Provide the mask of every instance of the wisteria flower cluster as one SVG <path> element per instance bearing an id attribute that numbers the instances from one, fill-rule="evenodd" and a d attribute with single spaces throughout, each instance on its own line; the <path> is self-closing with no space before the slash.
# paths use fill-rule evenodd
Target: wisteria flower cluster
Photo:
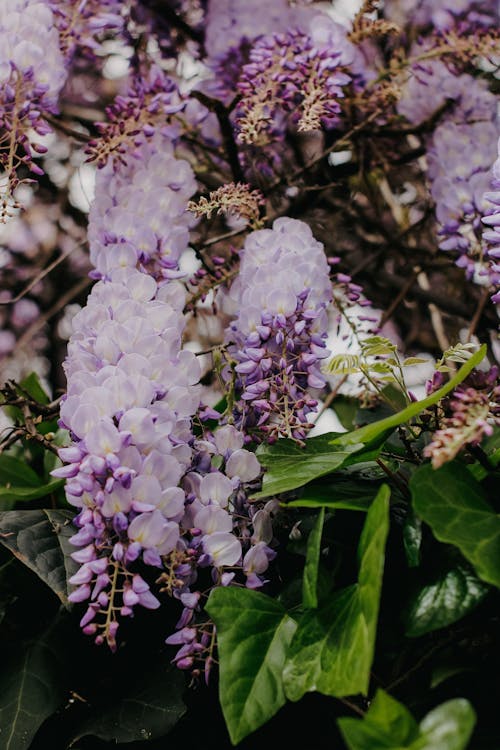
<path id="1" fill-rule="evenodd" d="M 98 167 L 102 168 L 110 158 L 125 163 L 126 156 L 141 157 L 140 147 L 145 137 L 150 138 L 158 131 L 165 129 L 165 121 L 167 117 L 182 110 L 186 104 L 181 99 L 175 82 L 159 69 L 154 67 L 145 75 L 136 77 L 127 95 L 119 95 L 106 110 L 107 122 L 98 123 L 99 137 L 88 142 L 86 150 L 90 161 L 95 161 Z M 129 145 L 136 140 L 139 151 L 134 154 Z"/>
<path id="2" fill-rule="evenodd" d="M 483 238 L 486 243 L 486 253 L 488 258 L 491 262 L 492 271 L 495 275 L 496 286 L 500 287 L 500 266 L 499 262 L 500 256 L 500 236 L 498 228 L 500 223 L 500 143 L 499 141 L 499 156 L 495 162 L 492 170 L 493 174 L 491 182 L 491 191 L 487 191 L 484 198 L 487 203 L 487 207 L 482 218 L 483 223 L 488 226 L 483 233 Z M 500 303 L 500 288 L 493 295 L 492 300 L 496 304 Z"/>
<path id="3" fill-rule="evenodd" d="M 326 310 L 332 295 L 328 266 L 322 245 L 313 238 L 310 228 L 302 222 L 282 217 L 274 222 L 272 229 L 257 230 L 248 236 L 242 251 L 238 280 L 233 284 L 225 302 L 228 310 L 232 308 L 238 313 L 226 332 L 227 352 L 234 361 L 234 374 L 228 369 L 226 377 L 235 377 L 235 409 L 237 424 L 249 432 L 264 433 L 269 439 L 284 435 L 300 439 L 304 438 L 309 423 L 307 415 L 316 410 L 317 402 L 310 394 L 310 389 L 321 389 L 325 382 L 319 366 L 329 353 L 325 344 L 327 323 Z"/>
<path id="4" fill-rule="evenodd" d="M 447 406 L 447 416 L 442 419 L 440 429 L 433 434 L 432 440 L 424 449 L 424 455 L 431 458 L 434 467 L 438 468 L 455 457 L 465 447 L 478 446 L 486 436 L 491 436 L 494 431 L 494 426 L 500 424 L 500 388 L 498 374 L 498 367 L 494 366 L 486 373 L 482 372 L 478 373 L 472 378 L 454 391 Z"/>
<path id="5" fill-rule="evenodd" d="M 249 55 L 249 62 L 243 66 L 238 86 L 241 97 L 236 113 L 238 139 L 243 143 L 251 144 L 262 140 L 262 136 L 280 127 L 279 112 L 292 112 L 298 131 L 309 131 L 338 124 L 341 107 L 340 100 L 344 97 L 343 88 L 352 81 L 346 67 L 353 63 L 355 52 L 346 35 L 342 36 L 336 23 L 320 17 L 311 20 L 309 34 L 295 31 L 263 37 L 254 44 Z"/>
<path id="6" fill-rule="evenodd" d="M 311 746 L 312 728 L 339 750 L 367 750 L 373 746 L 449 750 L 499 746 L 495 695 L 500 565 L 497 552 L 500 407 L 500 242 L 499 37 L 495 0 L 363 0 L 329 3 L 292 0 L 0 0 L 0 630 L 0 740 L 11 750 L 93 748 L 97 742 L 173 744 L 226 748 L 276 739 L 292 750 Z"/>
<path id="7" fill-rule="evenodd" d="M 166 135 L 159 133 L 153 136 L 134 136 L 134 148 L 118 163 L 109 162 L 104 168 L 98 171 L 96 183 L 96 198 L 91 207 L 89 228 L 90 258 L 94 266 L 93 275 L 98 278 L 109 276 L 114 269 L 136 267 L 156 279 L 174 278 L 179 275 L 178 268 L 179 260 L 189 241 L 189 228 L 194 219 L 186 210 L 188 200 L 196 190 L 196 180 L 188 162 L 174 158 L 172 140 Z"/>
<path id="8" fill-rule="evenodd" d="M 88 56 L 95 55 L 101 48 L 100 41 L 107 34 L 119 34 L 124 28 L 123 10 L 127 10 L 127 3 L 120 0 L 85 0 L 81 2 L 73 3 L 68 0 L 46 0 L 53 12 L 55 23 L 59 32 L 61 48 L 69 61 L 76 52 L 83 52 Z"/>
<path id="9" fill-rule="evenodd" d="M 59 94 L 65 82 L 67 74 L 65 63 L 59 44 L 59 36 L 54 24 L 54 17 L 47 3 L 28 0 L 8 0 L 0 7 L 0 34 L 2 41 L 0 56 L 0 126 L 2 133 L 0 144 L 0 163 L 4 172 L 2 179 L 2 201 L 1 216 L 5 215 L 15 203 L 14 193 L 19 183 L 18 171 L 25 164 L 35 175 L 43 174 L 41 167 L 33 160 L 38 154 L 46 153 L 46 146 L 30 136 L 33 132 L 41 137 L 51 130 L 43 118 L 43 113 L 56 113 Z M 19 146 L 23 152 L 22 157 L 18 152 Z"/>
<path id="10" fill-rule="evenodd" d="M 482 238 L 482 218 L 487 208 L 485 193 L 489 187 L 491 167 L 495 157 L 497 102 L 485 83 L 464 72 L 450 77 L 448 65 L 437 58 L 414 63 L 405 93 L 398 105 L 399 112 L 416 125 L 444 109 L 443 115 L 431 136 L 428 152 L 428 176 L 432 196 L 435 201 L 441 249 L 455 253 L 457 265 L 464 269 L 469 279 L 495 288 L 498 284 L 498 277 L 484 253 Z M 414 57 L 425 56 L 425 46 L 414 45 Z"/>

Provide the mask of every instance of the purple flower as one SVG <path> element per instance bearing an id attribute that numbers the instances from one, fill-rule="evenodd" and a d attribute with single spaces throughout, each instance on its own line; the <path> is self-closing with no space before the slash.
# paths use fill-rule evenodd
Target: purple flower
<path id="1" fill-rule="evenodd" d="M 328 356 L 325 344 L 327 326 L 326 309 L 332 294 L 327 261 L 321 244 L 314 239 L 309 227 L 296 219 L 282 218 L 275 221 L 272 229 L 258 230 L 248 236 L 241 254 L 240 275 L 222 301 L 226 312 L 235 312 L 235 318 L 226 331 L 228 354 L 234 362 L 236 397 L 235 416 L 239 425 L 256 435 L 266 435 L 269 439 L 281 434 L 302 440 L 308 425 L 307 415 L 317 407 L 317 401 L 310 393 L 310 389 L 322 388 L 325 382 L 320 369 L 321 360 Z M 226 377 L 232 376 L 228 368 Z"/>

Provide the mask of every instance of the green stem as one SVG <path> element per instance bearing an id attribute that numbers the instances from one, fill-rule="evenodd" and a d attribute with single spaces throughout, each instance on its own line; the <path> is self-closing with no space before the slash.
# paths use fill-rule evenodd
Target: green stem
<path id="1" fill-rule="evenodd" d="M 364 426 L 353 431 L 339 436 L 330 442 L 331 445 L 342 445 L 361 444 L 366 445 L 381 438 L 387 433 L 416 416 L 423 411 L 437 403 L 464 380 L 477 365 L 482 361 L 486 354 L 487 347 L 484 343 L 443 387 L 423 400 L 413 403 L 401 411 L 377 422 Z"/>

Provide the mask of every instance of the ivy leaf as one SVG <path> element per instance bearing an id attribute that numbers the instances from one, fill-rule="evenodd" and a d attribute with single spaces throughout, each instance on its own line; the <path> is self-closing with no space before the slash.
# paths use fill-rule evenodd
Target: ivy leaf
<path id="1" fill-rule="evenodd" d="M 246 589 L 234 588 L 219 588 L 212 590 L 206 608 L 217 627 L 220 677 L 219 692 L 221 706 L 232 743 L 236 744 L 249 734 L 268 721 L 286 702 L 281 676 L 287 649 L 297 625 L 280 603 L 264 594 Z"/>
<path id="2" fill-rule="evenodd" d="M 65 692 L 65 662 L 58 654 L 58 646 L 63 640 L 60 633 L 52 627 L 36 641 L 17 644 L 2 661 L 2 669 L 0 673 L 0 744 L 3 750 L 25 750 L 30 747 L 32 740 L 42 723 L 58 709 L 64 698 Z"/>
<path id="3" fill-rule="evenodd" d="M 318 605 L 318 594 L 317 590 L 318 578 L 318 570 L 321 547 L 321 542 L 325 512 L 323 507 L 319 513 L 315 524 L 309 535 L 307 545 L 306 559 L 303 578 L 302 593 L 302 599 L 304 608 L 316 608 Z"/>
<path id="4" fill-rule="evenodd" d="M 184 715 L 186 710 L 182 697 L 185 685 L 184 677 L 178 668 L 160 661 L 142 673 L 142 679 L 130 681 L 130 695 L 121 695 L 108 704 L 96 706 L 95 710 L 90 713 L 78 727 L 70 743 L 70 747 L 83 737 L 92 736 L 102 740 L 123 743 L 154 739 L 166 735 Z"/>
<path id="5" fill-rule="evenodd" d="M 419 727 L 421 736 L 410 748 L 410 750 L 464 750 L 467 746 L 476 721 L 475 713 L 469 702 L 464 699 L 457 698 L 446 702 L 429 712 L 420 723 Z"/>
<path id="6" fill-rule="evenodd" d="M 71 523 L 74 516 L 72 511 L 47 509 L 43 510 L 9 511 L 0 513 L 0 542 L 11 551 L 13 555 L 39 576 L 56 594 L 65 606 L 69 606 L 67 601 L 68 589 L 67 579 L 77 570 L 77 566 L 69 556 L 74 550 L 68 540 L 76 531 Z"/>
<path id="7" fill-rule="evenodd" d="M 420 552 L 422 541 L 422 524 L 420 520 L 415 514 L 410 506 L 403 528 L 403 543 L 408 566 L 412 568 L 420 566 Z"/>
<path id="8" fill-rule="evenodd" d="M 286 694 L 291 701 L 298 701 L 307 691 L 317 691 L 327 695 L 339 697 L 367 691 L 374 649 L 384 562 L 384 550 L 389 527 L 389 487 L 383 485 L 368 512 L 358 548 L 360 563 L 358 583 L 335 593 L 327 604 L 316 610 L 310 610 L 303 615 L 291 644 L 283 675 Z"/>
<path id="9" fill-rule="evenodd" d="M 350 445 L 337 450 L 331 446 L 332 434 L 328 434 L 308 439 L 305 447 L 298 446 L 296 441 L 289 439 L 281 439 L 274 445 L 261 444 L 256 453 L 261 464 L 266 470 L 263 479 L 262 490 L 254 495 L 254 499 L 258 499 L 286 492 L 298 488 L 319 477 L 323 476 L 341 468 L 349 457 L 363 448 L 363 444 Z"/>
<path id="10" fill-rule="evenodd" d="M 364 719 L 342 718 L 338 720 L 339 728 L 349 750 L 465 750 L 475 725 L 475 713 L 467 700 L 457 698 L 442 704 L 427 714 L 418 726 L 408 710 L 400 703 L 379 688 Z"/>
<path id="11" fill-rule="evenodd" d="M 441 575 L 435 582 L 420 589 L 410 605 L 406 618 L 406 636 L 415 637 L 444 627 L 455 622 L 463 617 L 476 607 L 484 598 L 490 589 L 468 569 L 464 566 L 457 566 Z"/>
<path id="12" fill-rule="evenodd" d="M 421 466 L 415 471 L 410 480 L 410 486 L 415 511 L 431 528 L 434 535 L 439 541 L 452 544 L 459 548 L 464 556 L 474 567 L 480 578 L 485 582 L 500 586 L 500 518 L 493 510 L 486 500 L 482 486 L 475 480 L 465 466 L 456 460 L 448 463 L 436 470 L 429 464 Z"/>

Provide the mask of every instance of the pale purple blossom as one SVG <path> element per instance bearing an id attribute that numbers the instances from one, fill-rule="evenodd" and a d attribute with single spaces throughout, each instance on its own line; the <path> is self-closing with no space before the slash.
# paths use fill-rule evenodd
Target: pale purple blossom
<path id="1" fill-rule="evenodd" d="M 329 269 L 322 244 L 315 240 L 307 224 L 290 218 L 280 218 L 275 221 L 272 229 L 257 230 L 248 236 L 242 251 L 239 277 L 221 301 L 226 312 L 235 315 L 225 334 L 229 357 L 234 361 L 236 380 L 235 420 L 252 434 L 273 438 L 280 434 L 302 439 L 308 424 L 307 415 L 316 409 L 317 401 L 310 392 L 324 387 L 325 381 L 321 371 L 321 363 L 328 355 L 325 343 L 327 326 L 326 309 L 332 297 Z M 232 377 L 228 367 L 227 378 Z"/>

